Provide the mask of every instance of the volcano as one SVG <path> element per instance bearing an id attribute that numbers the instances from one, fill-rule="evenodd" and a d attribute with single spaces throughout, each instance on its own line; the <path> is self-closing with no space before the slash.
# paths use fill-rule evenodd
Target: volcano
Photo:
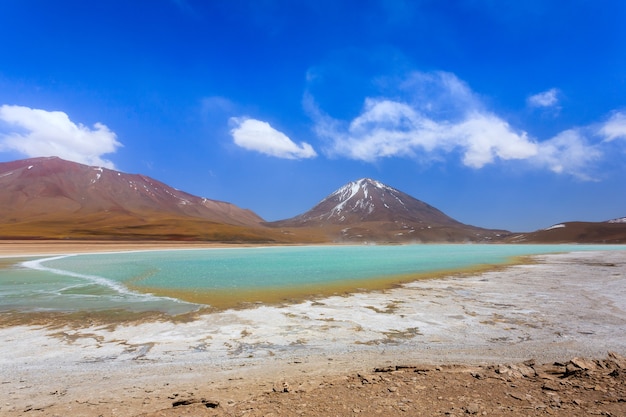
<path id="1" fill-rule="evenodd" d="M 412 242 L 471 242 L 492 241 L 510 233 L 503 230 L 492 230 L 466 225 L 448 216 L 436 208 L 405 193 L 373 179 L 364 178 L 346 184 L 329 195 L 308 211 L 290 219 L 267 223 L 270 227 L 302 229 L 323 229 L 332 240 L 339 241 Z"/>

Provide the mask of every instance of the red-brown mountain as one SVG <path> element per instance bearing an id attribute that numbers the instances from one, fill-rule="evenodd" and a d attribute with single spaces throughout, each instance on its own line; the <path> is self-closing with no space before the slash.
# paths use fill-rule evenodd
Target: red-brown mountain
<path id="1" fill-rule="evenodd" d="M 76 238 L 81 237 L 103 237 L 194 239 L 223 240 L 241 239 L 246 240 L 267 240 L 262 234 L 249 229 L 267 229 L 260 225 L 263 220 L 252 211 L 243 209 L 229 203 L 197 197 L 168 186 L 163 183 L 143 175 L 128 174 L 100 167 L 88 166 L 53 157 L 0 163 L 0 237 Z"/>
<path id="2" fill-rule="evenodd" d="M 490 230 L 466 225 L 448 216 L 439 210 L 403 192 L 371 179 L 364 178 L 347 184 L 332 193 L 307 212 L 290 219 L 267 223 L 271 227 L 288 228 L 296 228 L 325 229 L 328 235 L 334 240 L 348 241 L 363 240 L 396 242 L 419 241 L 424 242 L 449 242 L 488 241 L 501 238 L 511 232 L 500 230 Z"/>
<path id="3" fill-rule="evenodd" d="M 547 228 L 528 233 L 512 234 L 506 240 L 511 243 L 565 243 L 622 244 L 626 243 L 626 218 L 618 218 L 602 222 L 587 222 L 579 221 L 565 222 L 553 225 Z"/>

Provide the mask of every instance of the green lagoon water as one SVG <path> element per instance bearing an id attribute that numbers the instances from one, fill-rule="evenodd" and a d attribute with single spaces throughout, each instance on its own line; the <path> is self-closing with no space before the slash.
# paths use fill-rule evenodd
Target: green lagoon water
<path id="1" fill-rule="evenodd" d="M 340 284 L 343 290 L 369 288 L 368 283 L 385 278 L 385 282 L 392 282 L 395 276 L 404 280 L 413 275 L 507 263 L 512 257 L 544 253 L 595 250 L 626 250 L 626 246 L 612 245 L 469 245 L 348 246 L 314 246 L 176 250 L 69 255 L 27 260 L 13 263 L 0 270 L 0 311 L 36 312 L 57 311 L 96 311 L 118 309 L 136 312 L 147 311 L 159 311 L 174 314 L 196 310 L 203 304 L 218 304 L 222 297 L 232 303 L 239 301 L 253 301 L 255 294 L 279 293 L 282 298 L 290 294 L 311 295 Z"/>

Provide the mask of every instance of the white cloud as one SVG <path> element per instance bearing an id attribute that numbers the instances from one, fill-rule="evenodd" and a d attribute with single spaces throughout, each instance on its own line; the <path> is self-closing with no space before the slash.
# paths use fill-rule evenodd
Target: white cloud
<path id="1" fill-rule="evenodd" d="M 555 88 L 530 96 L 527 100 L 528 105 L 532 107 L 552 107 L 557 106 L 558 102 L 558 95 L 559 91 Z"/>
<path id="2" fill-rule="evenodd" d="M 564 173 L 577 177 L 584 180 L 589 180 L 593 179 L 588 173 L 591 164 L 597 161 L 602 157 L 602 153 L 597 146 L 591 145 L 580 129 L 572 129 L 561 132 L 556 136 L 539 144 L 539 152 L 532 162 L 541 166 L 545 166 L 552 171 L 559 174 Z"/>
<path id="3" fill-rule="evenodd" d="M 604 136 L 607 141 L 611 141 L 617 138 L 626 139 L 626 113 L 620 112 L 615 112 L 611 117 L 600 129 L 599 133 Z"/>
<path id="4" fill-rule="evenodd" d="M 283 133 L 271 127 L 269 123 L 254 119 L 238 117 L 234 117 L 229 120 L 235 127 L 230 131 L 235 144 L 245 149 L 256 151 L 271 156 L 288 159 L 293 159 L 312 158 L 317 155 L 313 148 L 308 143 L 302 142 L 298 145 Z"/>
<path id="5" fill-rule="evenodd" d="M 526 132 L 517 132 L 505 121 L 483 109 L 480 102 L 465 83 L 450 73 L 438 72 L 434 73 L 413 73 L 400 84 L 402 90 L 409 93 L 404 101 L 382 98 L 367 98 L 361 113 L 346 125 L 332 119 L 320 111 L 312 102 L 312 98 L 307 98 L 305 106 L 316 123 L 316 133 L 331 140 L 328 153 L 371 162 L 383 157 L 403 156 L 412 157 L 426 153 L 433 156 L 459 150 L 463 155 L 463 164 L 475 168 L 480 168 L 497 160 L 524 159 L 534 156 L 538 149 L 536 143 L 528 138 Z"/>
<path id="6" fill-rule="evenodd" d="M 582 179 L 592 179 L 588 172 L 602 156 L 601 148 L 593 144 L 582 134 L 590 128 L 573 129 L 563 132 L 548 140 L 540 141 L 530 137 L 527 132 L 514 128 L 503 118 L 487 110 L 481 101 L 462 80 L 449 73 L 414 73 L 398 84 L 400 93 L 392 97 L 366 98 L 361 113 L 351 120 L 343 121 L 334 119 L 320 110 L 310 95 L 305 95 L 305 108 L 315 122 L 315 131 L 319 136 L 328 140 L 326 151 L 330 156 L 340 156 L 369 162 L 388 157 L 407 157 L 422 160 L 441 160 L 443 155 L 460 153 L 463 165 L 476 169 L 501 161 L 518 160 L 533 166 L 548 169 L 556 173 L 572 175 Z M 618 112 L 604 125 L 603 132 L 607 138 L 626 137 L 626 115 Z M 544 104 L 552 102 L 550 96 L 556 99 L 557 89 L 542 94 Z"/>
<path id="7" fill-rule="evenodd" d="M 399 87 L 407 98 L 416 108 L 433 115 L 441 115 L 450 118 L 464 115 L 467 109 L 480 110 L 483 108 L 481 101 L 472 91 L 470 87 L 462 80 L 452 73 L 441 71 L 430 72 L 428 73 L 415 71 L 409 74 L 404 81 L 401 81 Z"/>
<path id="8" fill-rule="evenodd" d="M 496 157 L 502 160 L 529 159 L 537 154 L 537 144 L 529 139 L 526 132 L 515 132 L 507 122 L 492 114 L 476 112 L 468 115 L 465 120 L 452 126 L 449 133 L 454 144 L 465 150 L 462 163 L 473 168 L 480 168 L 495 161 Z"/>
<path id="9" fill-rule="evenodd" d="M 59 111 L 49 111 L 21 106 L 7 105 L 1 105 L 0 110 L 0 129 L 0 151 L 16 151 L 29 157 L 54 156 L 85 164 L 114 168 L 114 164 L 110 160 L 102 159 L 102 155 L 115 152 L 121 145 L 116 138 L 116 134 L 103 124 L 95 123 L 92 129 L 81 124 L 77 124 L 71 121 L 66 113 Z"/>
<path id="10" fill-rule="evenodd" d="M 442 120 L 438 121 L 424 115 L 406 103 L 386 100 L 367 99 L 363 112 L 350 123 L 347 132 L 331 132 L 334 141 L 330 153 L 371 162 L 383 157 L 402 156 L 413 156 L 419 153 L 448 152 L 457 149 L 463 152 L 463 164 L 475 168 L 480 168 L 498 158 L 504 160 L 529 158 L 537 153 L 537 145 L 528 139 L 525 133 L 517 133 L 504 121 L 493 115 L 487 113 L 473 112 L 461 121 L 453 122 Z"/>

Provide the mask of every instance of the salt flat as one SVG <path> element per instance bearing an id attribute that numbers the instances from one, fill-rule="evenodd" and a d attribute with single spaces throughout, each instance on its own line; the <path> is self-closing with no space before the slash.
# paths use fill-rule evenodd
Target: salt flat
<path id="1" fill-rule="evenodd" d="M 391 290 L 330 297 L 294 304 L 222 311 L 203 315 L 189 322 L 156 321 L 112 326 L 57 327 L 15 326 L 0 329 L 0 415 L 15 415 L 27 409 L 52 410 L 60 414 L 89 405 L 124 415 L 124 410 L 153 410 L 168 402 L 165 392 L 197 389 L 199 384 L 208 385 L 222 392 L 224 401 L 284 378 L 312 378 L 323 375 L 335 375 L 392 364 L 492 363 L 521 361 L 532 358 L 542 362 L 568 359 L 575 356 L 604 357 L 609 350 L 626 355 L 626 251 L 599 251 L 533 256 L 536 263 L 512 266 L 498 271 L 414 282 Z"/>

